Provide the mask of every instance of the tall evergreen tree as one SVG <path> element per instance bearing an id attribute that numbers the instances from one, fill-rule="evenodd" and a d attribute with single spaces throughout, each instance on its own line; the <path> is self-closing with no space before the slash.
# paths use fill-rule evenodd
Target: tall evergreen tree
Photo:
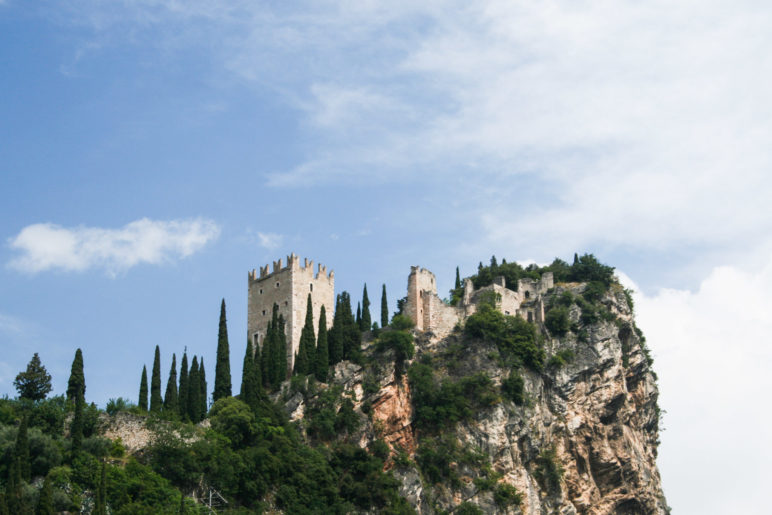
<path id="1" fill-rule="evenodd" d="M 454 289 L 460 289 L 462 285 L 460 277 L 459 267 L 456 267 L 455 280 Z"/>
<path id="2" fill-rule="evenodd" d="M 355 321 L 358 327 L 362 330 L 362 323 L 361 306 L 359 302 L 358 301 Z"/>
<path id="3" fill-rule="evenodd" d="M 295 373 L 301 375 L 307 375 L 314 372 L 313 365 L 315 358 L 316 339 L 314 330 L 313 319 L 313 307 L 311 294 L 309 293 L 307 299 L 307 304 L 305 322 L 301 334 L 298 351 L 295 364 Z"/>
<path id="4" fill-rule="evenodd" d="M 106 498 L 107 494 L 106 489 L 106 465 L 103 461 L 101 465 L 100 481 L 99 486 L 97 490 L 97 496 L 96 500 L 95 507 L 92 513 L 95 515 L 106 515 Z"/>
<path id="5" fill-rule="evenodd" d="M 387 300 L 386 287 L 384 283 L 382 287 L 381 310 L 381 327 L 386 327 L 389 322 L 389 314 L 387 304 Z"/>
<path id="6" fill-rule="evenodd" d="M 326 382 L 328 373 L 329 365 L 328 336 L 326 316 L 326 310 L 324 305 L 322 305 L 320 311 L 319 324 L 316 349 L 315 370 L 316 377 L 318 381 Z"/>
<path id="7" fill-rule="evenodd" d="M 187 401 L 189 388 L 188 369 L 188 363 L 186 350 L 185 349 L 181 362 L 179 378 L 178 400 L 178 404 L 180 417 L 184 420 L 187 416 L 187 408 L 188 404 Z"/>
<path id="8" fill-rule="evenodd" d="M 8 479 L 6 483 L 5 497 L 8 513 L 15 515 L 15 514 L 24 512 L 26 507 L 24 504 L 22 496 L 22 483 L 19 468 L 19 461 L 15 456 L 9 468 Z"/>
<path id="9" fill-rule="evenodd" d="M 243 361 L 241 386 L 239 396 L 241 400 L 250 406 L 254 406 L 256 398 L 257 388 L 255 372 L 256 368 L 254 360 L 253 349 L 251 340 L 248 337 L 247 341 L 247 345 Z"/>
<path id="10" fill-rule="evenodd" d="M 278 310 L 278 304 L 274 303 L 271 322 L 268 328 L 266 339 L 264 343 L 265 363 L 265 370 L 266 375 L 265 382 L 268 387 L 272 389 L 276 388 L 284 378 L 281 372 L 281 338 L 280 333 L 284 330 L 280 323 L 280 316 Z"/>
<path id="11" fill-rule="evenodd" d="M 152 370 L 150 396 L 150 412 L 160 412 L 162 407 L 163 401 L 161 394 L 161 374 L 160 351 L 158 344 L 155 349 L 155 355 Z"/>
<path id="12" fill-rule="evenodd" d="M 138 405 L 140 409 L 144 412 L 148 412 L 148 381 L 147 376 L 146 367 L 147 366 L 143 365 L 139 393 Z"/>
<path id="13" fill-rule="evenodd" d="M 277 379 L 276 386 L 280 385 L 283 381 L 287 379 L 288 373 L 288 344 L 286 336 L 286 325 L 284 317 L 280 313 L 279 318 L 279 329 L 277 332 L 277 343 L 278 341 L 277 350 Z"/>
<path id="14" fill-rule="evenodd" d="M 343 359 L 343 347 L 344 333 L 342 320 L 343 316 L 341 304 L 341 296 L 340 294 L 336 296 L 336 304 L 332 327 L 328 335 L 329 365 L 333 366 Z"/>
<path id="15" fill-rule="evenodd" d="M 360 329 L 362 332 L 369 331 L 372 327 L 372 321 L 370 311 L 370 303 L 368 295 L 366 283 L 363 290 L 362 307 Z"/>
<path id="16" fill-rule="evenodd" d="M 230 368 L 229 348 L 227 328 L 225 302 L 222 298 L 218 334 L 218 340 L 215 375 L 213 397 L 214 402 L 221 398 L 232 396 L 232 390 Z"/>
<path id="17" fill-rule="evenodd" d="M 52 389 L 50 375 L 42 364 L 38 354 L 35 352 L 25 371 L 18 374 L 14 381 L 14 385 L 19 394 L 20 398 L 34 401 L 43 400 Z"/>
<path id="18" fill-rule="evenodd" d="M 28 415 L 23 415 L 17 434 L 14 452 L 14 458 L 19 461 L 19 475 L 21 480 L 29 482 L 31 477 L 31 464 L 29 443 L 28 434 Z"/>
<path id="19" fill-rule="evenodd" d="M 187 411 L 188 417 L 194 424 L 200 421 L 198 418 L 199 414 L 200 400 L 200 382 L 198 360 L 194 354 L 192 361 L 188 377 L 189 388 L 188 388 Z"/>
<path id="20" fill-rule="evenodd" d="M 203 356 L 202 356 L 200 361 L 199 370 L 200 391 L 199 404 L 199 416 L 198 420 L 200 421 L 205 419 L 208 411 L 208 405 L 207 386 L 206 375 Z"/>
<path id="21" fill-rule="evenodd" d="M 171 413 L 177 413 L 179 409 L 178 400 L 177 381 L 176 360 L 176 356 L 173 352 L 173 358 L 168 378 L 166 391 L 165 394 L 163 406 L 164 411 Z"/>
<path id="22" fill-rule="evenodd" d="M 85 396 L 85 383 L 83 357 L 81 349 L 77 348 L 71 368 L 71 373 L 68 381 L 68 385 L 66 393 L 66 399 L 68 403 L 74 403 L 76 396 Z"/>
<path id="23" fill-rule="evenodd" d="M 53 487 L 49 476 L 46 476 L 43 483 L 34 515 L 55 515 L 55 511 L 53 503 Z M 2 515 L 2 511 L 0 508 L 0 515 Z"/>
<path id="24" fill-rule="evenodd" d="M 270 388 L 272 383 L 272 373 L 273 369 L 272 365 L 273 361 L 273 320 L 268 323 L 262 347 L 260 350 L 260 367 L 263 387 Z M 276 317 L 276 322 L 278 325 L 278 317 Z"/>
<path id="25" fill-rule="evenodd" d="M 351 301 L 349 293 L 345 291 L 341 293 L 341 313 L 340 322 L 342 329 L 342 337 L 343 359 L 357 361 L 360 353 L 361 337 L 361 332 L 352 312 L 351 307 Z M 336 318 L 338 314 L 336 311 Z"/>
<path id="26" fill-rule="evenodd" d="M 80 451 L 82 446 L 83 436 L 83 429 L 84 422 L 83 418 L 85 405 L 85 400 L 79 397 L 77 397 L 75 401 L 75 408 L 70 430 L 71 446 L 71 452 L 73 459 Z"/>

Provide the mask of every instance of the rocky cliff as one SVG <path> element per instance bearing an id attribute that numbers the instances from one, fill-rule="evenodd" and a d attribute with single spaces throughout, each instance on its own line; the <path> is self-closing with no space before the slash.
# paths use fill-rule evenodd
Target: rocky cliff
<path id="1" fill-rule="evenodd" d="M 415 355 L 404 363 L 396 359 L 394 351 L 378 346 L 378 334 L 365 342 L 363 363 L 339 362 L 329 385 L 311 385 L 297 381 L 286 387 L 281 396 L 292 418 L 305 428 L 324 391 L 334 387 L 352 402 L 357 422 L 338 437 L 369 447 L 380 441 L 387 443 L 391 456 L 387 465 L 401 482 L 401 492 L 419 513 L 596 514 L 668 514 L 656 464 L 660 412 L 656 379 L 643 337 L 634 324 L 631 301 L 616 283 L 604 292 L 587 294 L 587 284 L 563 283 L 550 290 L 543 299 L 548 308 L 561 311 L 552 324 L 535 324 L 535 341 L 542 355 L 528 367 L 519 356 L 507 352 L 495 335 L 475 335 L 460 325 L 446 338 L 415 331 Z M 426 405 L 427 392 L 417 392 L 419 378 L 433 388 L 432 406 Z M 505 340 L 519 346 L 517 338 Z"/>

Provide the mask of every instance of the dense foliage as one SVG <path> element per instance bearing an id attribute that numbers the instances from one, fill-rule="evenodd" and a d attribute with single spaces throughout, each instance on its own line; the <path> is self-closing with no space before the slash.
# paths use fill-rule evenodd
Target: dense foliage
<path id="1" fill-rule="evenodd" d="M 438 380 L 430 363 L 421 362 L 412 364 L 408 370 L 408 377 L 410 384 L 415 412 L 414 417 L 414 423 L 417 428 L 427 430 L 431 432 L 440 430 L 458 422 L 471 418 L 478 409 L 496 404 L 500 399 L 489 377 L 481 372 L 455 380 L 448 378 Z"/>
<path id="2" fill-rule="evenodd" d="M 215 377 L 213 393 L 213 401 L 217 401 L 218 399 L 231 396 L 232 392 L 230 368 L 230 363 L 225 300 L 222 298 L 221 305 L 218 332 L 218 339 L 215 369 Z"/>
<path id="3" fill-rule="evenodd" d="M 502 355 L 522 363 L 532 369 L 538 371 L 542 369 L 545 355 L 536 326 L 520 317 L 505 315 L 499 311 L 483 304 L 478 312 L 469 317 L 465 323 L 464 332 L 467 337 L 481 339 L 495 344 Z"/>

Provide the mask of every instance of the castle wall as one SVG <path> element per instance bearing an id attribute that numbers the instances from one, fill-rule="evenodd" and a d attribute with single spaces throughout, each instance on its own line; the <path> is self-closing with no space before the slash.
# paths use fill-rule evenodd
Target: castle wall
<path id="1" fill-rule="evenodd" d="M 518 291 L 508 290 L 504 276 L 495 278 L 491 285 L 475 290 L 471 279 L 466 279 L 464 283 L 464 294 L 458 307 L 448 306 L 437 295 L 435 275 L 427 270 L 413 265 L 408 280 L 408 294 L 404 313 L 415 322 L 415 328 L 420 331 L 429 331 L 441 337 L 451 332 L 458 322 L 477 312 L 479 302 L 486 292 L 494 292 L 498 295 L 497 308 L 506 315 L 519 316 L 531 322 L 544 322 L 544 305 L 542 297 L 554 284 L 552 273 L 548 272 L 543 274 L 540 280 L 526 278 L 518 281 Z"/>
<path id="2" fill-rule="evenodd" d="M 435 275 L 428 270 L 413 265 L 408 280 L 408 291 L 407 300 L 404 311 L 406 316 L 410 317 L 415 322 L 415 328 L 420 331 L 430 331 L 439 336 L 443 336 L 450 333 L 461 318 L 463 311 L 445 304 L 438 296 Z"/>
<path id="3" fill-rule="evenodd" d="M 298 256 L 291 254 L 287 259 L 287 265 L 283 267 L 281 258 L 273 263 L 273 270 L 269 272 L 269 266 L 261 267 L 259 277 L 254 270 L 248 274 L 248 294 L 247 335 L 258 348 L 262 348 L 266 334 L 268 324 L 272 318 L 272 310 L 275 302 L 278 306 L 278 313 L 284 316 L 287 341 L 289 370 L 292 369 L 306 315 L 307 295 L 311 292 L 315 334 L 318 330 L 319 316 L 322 304 L 327 311 L 327 326 L 331 328 L 334 311 L 334 272 L 327 273 L 326 268 L 319 264 L 318 273 L 314 274 L 312 261 L 305 260 L 301 267 Z"/>

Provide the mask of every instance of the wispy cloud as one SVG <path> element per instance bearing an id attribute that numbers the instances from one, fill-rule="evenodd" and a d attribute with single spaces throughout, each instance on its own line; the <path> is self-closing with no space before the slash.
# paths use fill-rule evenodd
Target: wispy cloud
<path id="1" fill-rule="evenodd" d="M 81 227 L 68 228 L 49 223 L 32 224 L 22 229 L 19 234 L 9 240 L 10 247 L 21 253 L 7 264 L 11 268 L 32 274 L 50 270 L 81 271 L 95 268 L 102 269 L 112 275 L 140 264 L 161 264 L 190 256 L 218 237 L 221 230 L 213 221 L 202 219 L 163 221 L 156 221 L 143 218 L 118 229 L 109 229 L 94 227 Z"/>
<path id="2" fill-rule="evenodd" d="M 262 247 L 269 250 L 273 250 L 280 247 L 283 242 L 283 236 L 279 234 L 273 233 L 266 233 L 258 232 L 257 235 L 259 243 Z"/>
<path id="3" fill-rule="evenodd" d="M 371 2 L 313 2 L 278 6 L 255 2 L 230 2 L 225 6 L 202 2 L 148 2 L 112 5 L 89 1 L 68 15 L 92 28 L 100 38 L 158 42 L 168 53 L 205 39 L 212 42 L 213 62 L 240 80 L 267 87 L 302 114 L 306 158 L 293 168 L 274 171 L 267 179 L 273 187 L 298 187 L 333 181 L 379 182 L 421 179 L 444 184 L 457 178 L 480 177 L 478 188 L 494 187 L 498 201 L 487 195 L 470 214 L 481 225 L 486 246 L 530 249 L 540 241 L 565 243 L 559 251 L 602 244 L 664 249 L 685 244 L 720 246 L 733 239 L 765 238 L 772 228 L 766 206 L 772 186 L 772 155 L 767 148 L 772 135 L 772 100 L 767 87 L 772 78 L 772 4 L 743 0 L 733 3 L 689 0 L 681 2 L 619 0 L 612 6 L 600 0 L 578 3 L 565 0 L 542 2 L 390 2 L 387 8 Z M 523 189 L 524 183 L 539 183 L 540 196 Z M 152 37 L 136 39 L 137 31 L 152 31 Z"/>

